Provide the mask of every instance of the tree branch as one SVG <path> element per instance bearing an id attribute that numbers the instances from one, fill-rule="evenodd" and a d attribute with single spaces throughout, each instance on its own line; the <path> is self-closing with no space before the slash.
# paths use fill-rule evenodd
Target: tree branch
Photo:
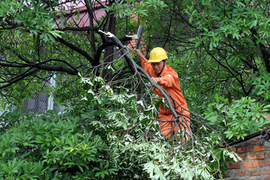
<path id="1" fill-rule="evenodd" d="M 57 37 L 56 40 L 57 41 L 65 45 L 71 49 L 79 53 L 85 57 L 93 66 L 97 65 L 97 64 L 91 56 L 85 51 L 79 48 L 71 43 L 68 42 L 63 39 L 64 38 Z"/>
<path id="2" fill-rule="evenodd" d="M 39 70 L 40 69 L 35 69 L 30 71 L 30 69 L 31 69 L 33 68 L 29 68 L 28 70 L 23 73 L 19 75 L 15 78 L 13 80 L 9 81 L 9 83 L 5 85 L 0 87 L 0 89 L 3 89 L 10 86 L 15 83 L 21 80 L 22 80 L 26 77 L 34 74 L 38 72 Z M 29 71 L 31 72 L 28 72 Z"/>
<path id="3" fill-rule="evenodd" d="M 269 61 L 270 56 L 270 52 L 266 50 L 267 48 L 260 42 L 259 44 L 261 53 L 263 57 L 263 61 L 264 61 L 267 72 L 270 72 L 270 59 Z M 254 35 L 258 36 L 258 34 L 255 28 L 254 27 L 250 29 L 251 33 Z M 256 39 L 253 35 L 254 38 L 252 38 L 253 41 L 256 46 Z"/>

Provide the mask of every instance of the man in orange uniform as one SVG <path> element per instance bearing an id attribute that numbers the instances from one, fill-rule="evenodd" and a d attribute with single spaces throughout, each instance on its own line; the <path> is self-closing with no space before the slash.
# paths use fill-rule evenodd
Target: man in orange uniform
<path id="1" fill-rule="evenodd" d="M 160 86 L 168 92 L 174 100 L 178 102 L 181 106 L 181 107 L 176 103 L 171 100 L 172 104 L 173 104 L 175 109 L 183 115 L 179 117 L 180 122 L 176 123 L 172 120 L 175 120 L 170 109 L 167 109 L 160 106 L 159 108 L 160 112 L 159 111 L 158 118 L 162 121 L 159 121 L 160 130 L 163 135 L 167 137 L 172 137 L 173 133 L 176 133 L 179 129 L 183 130 L 185 128 L 188 133 L 190 133 L 189 126 L 190 126 L 190 122 L 189 118 L 190 114 L 188 108 L 185 98 L 183 97 L 179 82 L 178 75 L 170 66 L 166 65 L 166 60 L 168 59 L 166 51 L 160 47 L 155 47 L 151 52 L 149 61 L 144 57 L 139 49 L 134 49 L 135 55 L 139 57 L 143 69 L 147 72 L 154 82 Z M 163 96 L 158 89 L 154 88 L 155 94 L 161 97 Z"/>

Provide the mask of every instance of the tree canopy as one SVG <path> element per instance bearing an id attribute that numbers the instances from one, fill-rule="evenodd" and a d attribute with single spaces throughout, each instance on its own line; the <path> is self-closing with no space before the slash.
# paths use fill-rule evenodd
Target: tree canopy
<path id="1" fill-rule="evenodd" d="M 5 125 L 1 127 L 2 155 L 9 154 L 0 160 L 8 166 L 0 167 L 2 177 L 16 178 L 23 174 L 32 174 L 24 168 L 28 162 L 43 168 L 43 172 L 32 170 L 33 179 L 39 174 L 49 179 L 53 177 L 64 178 L 94 177 L 99 178 L 127 178 L 176 179 L 209 179 L 221 176 L 226 167 L 225 161 L 235 159 L 236 155 L 226 149 L 218 149 L 228 141 L 238 139 L 266 127 L 265 117 L 270 108 L 266 105 L 269 101 L 269 74 L 270 70 L 269 39 L 269 3 L 263 0 L 200 1 L 177 0 L 113 1 L 63 0 L 1 0 L 0 5 L 0 36 L 2 40 L 0 47 L 0 92 L 2 109 L 19 110 L 23 108 L 23 101 L 38 93 L 53 94 L 58 105 L 66 106 L 65 114 L 50 113 L 39 115 L 4 114 L 1 118 Z M 151 90 L 152 86 L 159 88 L 141 68 L 130 47 L 131 35 L 136 34 L 139 23 L 145 29 L 140 47 L 147 58 L 151 49 L 158 46 L 166 48 L 169 56 L 168 63 L 179 75 L 182 90 L 191 112 L 191 124 L 192 134 L 188 134 L 184 131 L 172 141 L 159 137 L 157 129 L 156 109 L 159 105 Z M 42 126 L 52 131 L 51 141 L 45 142 L 46 133 L 35 135 Z M 25 131 L 22 127 L 32 127 L 25 139 L 25 144 L 19 139 Z M 55 77 L 57 86 L 52 88 L 47 82 L 51 77 Z M 166 101 L 170 107 L 170 96 L 161 89 Z M 60 133 L 55 124 L 60 124 L 65 131 Z M 182 115 L 171 108 L 177 119 Z M 8 148 L 4 146 L 8 140 L 13 142 Z M 82 126 L 72 125 L 72 121 L 77 122 Z M 11 138 L 11 132 L 20 134 Z M 68 126 L 75 126 L 71 133 Z M 32 123 L 36 120 L 40 127 Z M 13 164 L 20 164 L 16 166 L 12 172 Z M 186 167 L 194 167 L 191 172 Z M 85 153 L 94 158 L 85 157 Z M 64 163 L 64 157 L 70 158 Z M 80 154 L 83 161 L 75 154 Z M 24 155 L 25 159 L 16 158 Z M 186 143 L 183 138 L 190 139 Z M 89 168 L 94 169 L 87 174 Z M 72 160 L 77 163 L 71 165 Z"/>

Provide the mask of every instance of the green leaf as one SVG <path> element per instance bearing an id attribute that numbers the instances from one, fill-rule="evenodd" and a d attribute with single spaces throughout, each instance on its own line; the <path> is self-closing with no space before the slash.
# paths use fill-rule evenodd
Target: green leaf
<path id="1" fill-rule="evenodd" d="M 95 175 L 95 177 L 97 177 L 101 176 L 101 172 L 97 172 Z"/>
<path id="2" fill-rule="evenodd" d="M 252 28 L 256 26 L 257 24 L 257 20 L 256 20 L 252 21 L 252 22 L 249 28 Z"/>
<path id="3" fill-rule="evenodd" d="M 215 94 L 216 103 L 217 102 L 219 102 L 219 98 L 218 94 Z"/>
<path id="4" fill-rule="evenodd" d="M 60 16 L 61 28 L 63 29 L 66 19 L 65 19 L 64 15 L 62 15 Z"/>

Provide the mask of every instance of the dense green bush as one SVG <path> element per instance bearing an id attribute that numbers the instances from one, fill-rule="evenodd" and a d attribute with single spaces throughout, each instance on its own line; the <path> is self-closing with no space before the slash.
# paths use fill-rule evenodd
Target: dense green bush
<path id="1" fill-rule="evenodd" d="M 85 128 L 81 126 L 81 117 L 74 117 L 69 113 L 57 114 L 57 111 L 52 111 L 45 114 L 34 115 L 18 112 L 17 114 L 14 112 L 8 113 L 1 117 L 2 122 L 1 143 L 0 141 L 1 164 L 0 168 L 1 176 L 6 179 L 67 179 L 75 178 L 90 179 L 95 179 L 95 177 L 104 177 L 115 173 L 116 169 L 110 168 L 108 166 L 108 162 L 103 155 L 106 154 L 108 147 L 105 142 L 99 135 L 94 135 L 92 131 L 89 131 Z M 102 170 L 98 168 L 103 167 Z"/>
<path id="2" fill-rule="evenodd" d="M 56 110 L 41 114 L 33 114 L 17 111 L 6 113 L 0 117 L 2 123 L 0 141 L 0 178 L 5 179 L 195 179 L 214 179 L 214 176 L 221 177 L 226 166 L 224 161 L 237 159 L 235 154 L 225 149 L 214 149 L 221 139 L 213 132 L 208 131 L 206 126 L 201 127 L 211 136 L 193 137 L 194 141 L 188 141 L 185 146 L 179 141 L 169 141 L 160 135 L 157 123 L 154 119 L 156 109 L 149 107 L 149 111 L 143 112 L 143 108 L 139 103 L 135 103 L 136 96 L 131 94 L 126 90 L 121 90 L 119 94 L 115 93 L 108 85 L 103 84 L 103 80 L 98 78 L 85 80 L 84 78 L 77 81 L 78 88 L 88 83 L 89 90 L 79 94 L 78 98 L 72 105 L 67 112 L 60 112 Z M 98 91 L 93 91 L 93 81 L 100 84 Z"/>

